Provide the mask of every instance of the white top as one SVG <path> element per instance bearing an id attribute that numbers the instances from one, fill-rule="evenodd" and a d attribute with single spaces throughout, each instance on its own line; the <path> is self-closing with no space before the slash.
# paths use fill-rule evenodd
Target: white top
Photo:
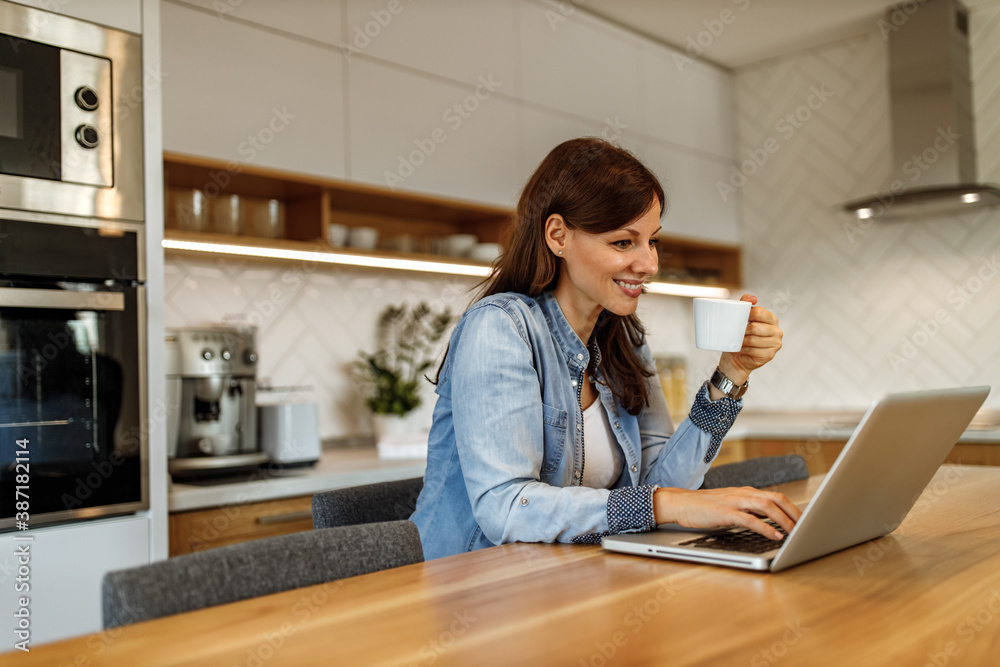
<path id="1" fill-rule="evenodd" d="M 624 455 L 613 434 L 607 414 L 598 397 L 584 412 L 584 473 L 582 485 L 593 488 L 609 488 L 620 478 L 624 465 Z"/>

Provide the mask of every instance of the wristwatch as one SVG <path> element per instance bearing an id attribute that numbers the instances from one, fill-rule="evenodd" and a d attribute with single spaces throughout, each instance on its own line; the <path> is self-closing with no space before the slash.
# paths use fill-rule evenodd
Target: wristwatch
<path id="1" fill-rule="evenodd" d="M 710 380 L 710 384 L 727 396 L 734 399 L 738 399 L 746 393 L 749 385 L 749 379 L 742 386 L 738 386 L 734 383 L 717 367 L 714 372 Z"/>

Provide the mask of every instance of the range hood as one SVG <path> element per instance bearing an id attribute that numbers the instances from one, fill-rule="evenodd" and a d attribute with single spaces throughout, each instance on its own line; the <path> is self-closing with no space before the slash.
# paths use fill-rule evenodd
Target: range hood
<path id="1" fill-rule="evenodd" d="M 841 208 L 860 219 L 913 217 L 966 210 L 973 207 L 1000 205 L 1000 187 L 977 182 L 967 12 L 957 0 L 928 0 L 922 3 L 908 3 L 892 7 L 878 26 L 889 42 L 889 79 L 894 171 L 887 191 L 845 203 Z"/>

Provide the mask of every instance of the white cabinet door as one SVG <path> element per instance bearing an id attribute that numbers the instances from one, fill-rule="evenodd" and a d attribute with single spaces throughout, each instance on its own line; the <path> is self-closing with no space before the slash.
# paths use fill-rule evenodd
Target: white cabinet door
<path id="1" fill-rule="evenodd" d="M 663 226 L 665 234 L 693 239 L 737 245 L 742 242 L 742 235 L 737 194 L 730 192 L 720 194 L 718 183 L 727 183 L 732 166 L 728 160 L 707 155 L 681 148 L 671 148 L 655 142 L 648 142 L 638 148 L 639 157 L 657 174 L 666 193 L 669 203 Z"/>
<path id="2" fill-rule="evenodd" d="M 517 174 L 517 140 L 516 105 L 496 94 L 507 83 L 484 76 L 476 86 L 444 83 L 437 79 L 355 57 L 349 67 L 350 179 L 379 186 L 502 205 L 511 205 L 521 184 Z"/>
<path id="3" fill-rule="evenodd" d="M 521 111 L 522 127 L 521 165 L 520 172 L 522 181 L 526 181 L 538 166 L 544 157 L 555 147 L 565 141 L 581 137 L 600 137 L 634 152 L 637 148 L 634 135 L 626 135 L 627 128 L 616 125 L 613 119 L 608 122 L 583 119 L 561 112 L 547 110 L 525 105 Z"/>
<path id="4" fill-rule="evenodd" d="M 56 13 L 65 15 L 137 34 L 141 33 L 141 0 L 11 0 L 17 3 Z"/>
<path id="5" fill-rule="evenodd" d="M 332 50 L 217 17 L 195 9 L 164 2 L 162 10 L 164 149 L 246 164 L 296 171 L 340 179 L 345 173 L 341 55 Z"/>
<path id="6" fill-rule="evenodd" d="M 17 619 L 20 596 L 29 598 L 28 606 L 31 646 L 98 631 L 102 628 L 100 587 L 104 574 L 110 571 L 149 564 L 149 518 L 143 515 L 123 518 L 86 521 L 68 525 L 0 535 L 0 585 L 4 592 L 0 597 L 0 616 L 6 619 Z M 28 548 L 28 554 L 18 555 L 17 549 Z M 29 590 L 23 591 L 14 585 L 27 584 Z M 27 536 L 34 537 L 31 541 L 14 540 Z M 14 648 L 9 643 L 3 650 Z"/>
<path id="7" fill-rule="evenodd" d="M 735 151 L 734 86 L 731 74 L 701 62 L 675 57 L 677 53 L 659 45 L 645 44 L 642 52 L 643 62 L 642 90 L 645 97 L 640 131 L 658 139 L 676 143 L 732 159 Z"/>
<path id="8" fill-rule="evenodd" d="M 415 2 L 411 0 L 351 0 L 347 5 L 344 46 L 350 60 L 358 54 L 384 60 L 463 83 L 476 85 L 479 77 L 489 75 L 504 83 L 503 92 L 508 97 L 518 95 L 515 59 L 515 9 L 513 0 L 491 0 L 487 2 L 470 2 L 466 0 L 434 0 L 430 2 Z"/>
<path id="9" fill-rule="evenodd" d="M 341 0 L 282 0 L 278 2 L 271 0 L 180 0 L 186 4 L 198 6 L 211 14 L 211 18 L 218 21 L 233 20 L 254 23 L 336 46 L 340 46 L 342 41 L 342 28 L 341 19 L 342 13 Z"/>
<path id="10" fill-rule="evenodd" d="M 601 122 L 618 118 L 621 123 L 632 125 L 640 122 L 640 40 L 632 35 L 580 12 L 569 2 L 543 6 L 524 2 L 519 6 L 520 22 L 521 73 L 524 100 Z"/>

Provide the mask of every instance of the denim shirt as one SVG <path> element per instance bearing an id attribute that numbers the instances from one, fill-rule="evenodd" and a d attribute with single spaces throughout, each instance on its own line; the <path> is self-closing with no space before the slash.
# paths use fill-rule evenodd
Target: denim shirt
<path id="1" fill-rule="evenodd" d="M 604 378 L 597 345 L 585 346 L 567 321 L 552 292 L 546 292 L 535 298 L 509 292 L 484 298 L 469 308 L 455 327 L 439 380 L 423 488 L 412 518 L 419 530 L 425 557 L 430 559 L 509 542 L 598 542 L 604 534 L 653 530 L 652 494 L 657 486 L 698 488 L 743 403 L 726 397 L 712 403 L 703 384 L 690 414 L 674 431 L 663 392 L 654 374 L 649 380 L 649 404 L 636 416 L 628 414 L 612 394 Z M 611 489 L 581 487 L 585 464 L 583 418 L 579 391 L 592 354 L 596 355 L 593 373 L 599 397 L 625 461 L 623 473 Z M 648 345 L 637 349 L 649 370 L 655 370 Z"/>

